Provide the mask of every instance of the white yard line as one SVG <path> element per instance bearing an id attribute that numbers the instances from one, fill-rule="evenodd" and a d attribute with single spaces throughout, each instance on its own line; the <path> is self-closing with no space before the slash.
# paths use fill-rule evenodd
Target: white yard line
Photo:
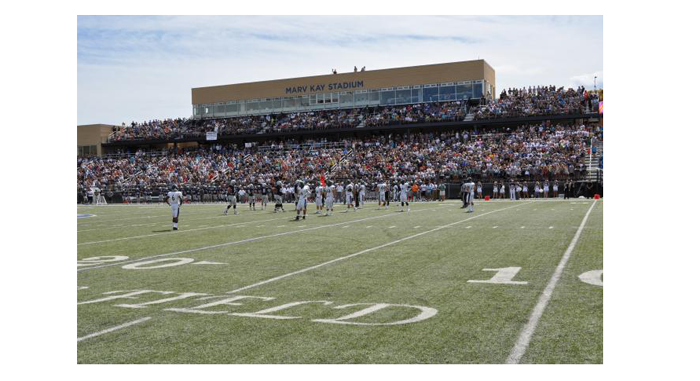
<path id="1" fill-rule="evenodd" d="M 505 210 L 529 204 L 529 203 L 521 203 L 508 207 L 491 211 L 448 224 L 426 231 L 409 236 L 393 241 L 338 258 L 319 264 L 269 279 L 230 291 L 227 293 L 234 293 L 246 290 L 283 279 L 325 266 L 331 264 L 358 256 L 370 252 L 375 251 L 402 242 L 444 229 L 470 220 Z"/>
<path id="2" fill-rule="evenodd" d="M 173 231 L 172 233 L 168 232 L 167 236 L 171 236 L 174 234 L 180 234 L 197 231 L 221 228 L 228 227 L 236 227 L 248 224 L 279 220 L 286 219 L 285 218 L 279 218 L 263 220 L 257 220 L 245 222 L 230 224 L 219 225 L 211 226 L 205 225 L 201 227 L 192 229 L 184 230 Z M 162 233 L 155 233 L 146 235 L 123 237 L 112 239 L 96 241 L 90 241 L 76 244 L 79 246 L 112 242 L 127 240 L 144 238 L 158 236 L 166 236 Z"/>
<path id="3" fill-rule="evenodd" d="M 137 324 L 144 322 L 151 319 L 151 317 L 145 317 L 134 321 L 128 322 L 118 326 L 113 327 L 97 332 L 87 335 L 77 339 L 77 343 L 78 342 L 98 336 L 121 329 Z"/>
<path id="4" fill-rule="evenodd" d="M 265 239 L 294 234 L 307 231 L 311 231 L 331 227 L 345 225 L 344 227 L 348 227 L 352 223 L 359 222 L 388 217 L 402 215 L 397 213 L 391 213 L 383 215 L 365 218 L 325 225 L 322 225 L 305 229 L 288 231 L 286 232 L 268 235 L 256 237 L 214 245 L 197 248 L 181 251 L 157 255 L 118 262 L 114 262 L 98 266 L 79 268 L 76 272 L 115 266 L 119 266 L 130 263 L 134 263 L 157 258 L 168 256 L 178 255 L 217 248 Z M 429 209 L 416 210 L 415 213 L 419 213 L 425 211 L 429 211 Z"/>
<path id="5" fill-rule="evenodd" d="M 509 364 L 518 364 L 525 353 L 529 345 L 529 343 L 537 327 L 539 320 L 552 296 L 554 290 L 569 259 L 578 241 L 589 216 L 595 205 L 597 200 L 595 200 L 591 205 L 571 241 L 545 289 L 543 291 L 528 321 L 522 330 L 519 337 L 506 361 Z"/>

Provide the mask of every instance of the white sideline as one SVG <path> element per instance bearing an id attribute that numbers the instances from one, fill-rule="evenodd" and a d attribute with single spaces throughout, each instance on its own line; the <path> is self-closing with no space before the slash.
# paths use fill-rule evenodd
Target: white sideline
<path id="1" fill-rule="evenodd" d="M 146 317 L 133 321 L 125 323 L 121 325 L 109 328 L 102 331 L 97 332 L 84 336 L 80 338 L 77 338 L 77 342 L 78 342 L 104 334 L 128 327 L 133 325 L 141 323 L 151 319 L 151 317 Z"/>
<path id="2" fill-rule="evenodd" d="M 310 228 L 290 231 L 263 236 L 255 237 L 237 241 L 233 241 L 220 244 L 185 250 L 176 252 L 168 253 L 146 257 L 125 261 L 111 263 L 98 266 L 79 268 L 77 272 L 114 266 L 127 264 L 168 256 L 177 255 L 200 251 L 212 249 L 221 247 L 271 238 L 308 231 L 316 230 L 324 228 L 338 226 L 375 219 L 401 215 L 400 213 L 393 213 L 383 215 L 359 219 L 342 222 L 326 225 L 322 225 Z M 417 213 L 431 210 L 429 209 L 422 209 L 412 213 Z"/>
<path id="3" fill-rule="evenodd" d="M 306 272 L 315 269 L 337 262 L 341 261 L 370 252 L 427 234 L 447 228 L 470 220 L 484 216 L 501 211 L 525 205 L 532 202 L 527 202 L 500 209 L 495 210 L 461 220 L 419 233 L 364 250 L 319 264 L 276 277 L 272 278 L 250 285 L 239 288 L 227 293 L 234 293 L 252 288 L 279 280 Z"/>
<path id="4" fill-rule="evenodd" d="M 549 301 L 565 267 L 578 241 L 589 216 L 595 205 L 597 200 L 595 200 L 591 205 L 576 232 L 546 287 L 543 291 L 527 323 L 523 328 L 518 339 L 506 361 L 507 364 L 518 364 L 526 351 L 540 319 Z"/>

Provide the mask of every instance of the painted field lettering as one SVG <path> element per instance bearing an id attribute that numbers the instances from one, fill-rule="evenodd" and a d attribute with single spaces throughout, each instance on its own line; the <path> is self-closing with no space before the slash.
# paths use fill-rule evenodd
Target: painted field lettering
<path id="1" fill-rule="evenodd" d="M 593 270 L 584 273 L 578 276 L 578 277 L 582 282 L 596 286 L 603 287 L 603 270 Z"/>
<path id="2" fill-rule="evenodd" d="M 334 319 L 316 319 L 312 321 L 316 322 L 354 325 L 377 326 L 398 325 L 418 322 L 429 318 L 437 314 L 437 310 L 429 307 L 409 305 L 399 304 L 377 303 L 358 303 L 354 304 L 350 304 L 333 307 L 336 309 L 343 309 L 354 306 L 369 305 L 368 307 L 350 314 Z M 391 322 L 381 323 L 368 323 L 349 321 L 349 320 L 361 317 L 388 307 L 413 308 L 421 311 L 419 314 L 409 319 Z"/>
<path id="3" fill-rule="evenodd" d="M 178 266 L 189 264 L 196 265 L 224 265 L 227 263 L 205 261 L 195 262 L 194 258 L 162 258 L 158 259 L 133 263 L 122 266 L 123 269 L 134 270 L 142 270 L 157 269 Z"/>
<path id="4" fill-rule="evenodd" d="M 468 283 L 479 283 L 502 284 L 525 285 L 529 283 L 525 281 L 514 281 L 512 280 L 517 274 L 521 269 L 521 267 L 508 267 L 504 268 L 498 268 L 492 269 L 486 268 L 481 271 L 494 271 L 498 272 L 490 279 L 486 280 L 468 280 Z"/>
<path id="5" fill-rule="evenodd" d="M 128 256 L 101 256 L 99 257 L 94 257 L 86 258 L 78 260 L 77 267 L 86 266 L 99 265 L 105 263 L 122 261 L 128 259 Z"/>
<path id="6" fill-rule="evenodd" d="M 165 311 L 182 312 L 186 313 L 207 314 L 226 314 L 231 312 L 229 311 L 216 310 L 214 311 L 206 311 L 205 309 L 213 307 L 222 305 L 231 306 L 239 306 L 243 304 L 235 301 L 246 299 L 257 299 L 267 301 L 275 299 L 274 297 L 240 296 L 229 297 L 219 300 L 194 307 L 190 308 L 175 308 L 165 309 Z"/>
<path id="7" fill-rule="evenodd" d="M 97 303 L 109 301 L 119 299 L 137 299 L 137 296 L 148 293 L 157 293 L 165 295 L 175 293 L 170 291 L 141 290 L 137 290 L 125 291 L 117 290 L 103 293 L 103 295 L 112 295 L 107 297 L 87 301 L 76 303 L 79 305 Z M 113 295 L 119 293 L 125 293 L 126 294 L 117 295 Z"/>
<path id="8" fill-rule="evenodd" d="M 297 319 L 302 317 L 295 316 L 269 315 L 272 313 L 291 308 L 296 306 L 301 305 L 312 303 L 320 303 L 325 306 L 334 303 L 330 301 L 301 301 L 299 302 L 293 302 L 251 313 L 234 313 L 228 314 L 232 316 L 253 317 L 276 319 L 282 320 L 293 319 Z"/>
<path id="9" fill-rule="evenodd" d="M 185 292 L 173 297 L 166 298 L 148 302 L 135 304 L 119 304 L 114 306 L 120 307 L 140 309 L 141 308 L 147 308 L 147 306 L 166 303 L 180 300 L 195 296 L 204 296 L 209 294 L 203 293 Z"/>

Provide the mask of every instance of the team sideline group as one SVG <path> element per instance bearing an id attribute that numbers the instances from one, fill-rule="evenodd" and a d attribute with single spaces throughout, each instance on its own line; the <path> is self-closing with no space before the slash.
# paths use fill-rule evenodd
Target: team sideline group
<path id="1" fill-rule="evenodd" d="M 251 211 L 255 211 L 258 203 L 263 211 L 269 202 L 274 201 L 274 213 L 284 212 L 284 201 L 293 202 L 296 207 L 296 220 L 306 219 L 308 202 L 315 202 L 315 213 L 330 217 L 334 211 L 334 205 L 342 201 L 345 206 L 345 212 L 356 211 L 364 206 L 366 199 L 367 187 L 366 183 L 349 181 L 336 184 L 323 179 L 314 185 L 300 180 L 293 184 L 284 184 L 279 181 L 273 184 L 258 184 L 238 185 L 233 179 L 228 187 L 226 196 L 227 206 L 223 212 L 226 216 L 231 208 L 234 215 L 238 214 L 238 205 L 247 203 Z M 436 189 L 440 201 L 444 201 L 446 196 L 446 184 L 436 185 L 430 189 L 422 188 L 415 184 L 411 185 L 408 181 L 400 181 L 392 185 L 386 181 L 381 181 L 374 186 L 377 193 L 378 209 L 389 209 L 389 202 L 400 202 L 401 211 L 410 212 L 409 201 L 423 200 Z M 484 199 L 483 186 L 481 182 L 475 184 L 470 177 L 461 184 L 460 193 L 463 209 L 467 209 L 467 213 L 474 212 L 474 198 Z M 172 207 L 173 230 L 178 230 L 180 208 L 184 201 L 184 194 L 173 185 L 168 193 L 166 202 Z M 527 183 L 511 181 L 508 185 L 510 201 L 530 197 Z M 550 198 L 550 183 L 546 180 L 541 186 L 539 182 L 535 182 L 533 198 Z M 493 188 L 491 199 L 506 199 L 506 182 L 495 182 Z M 570 197 L 573 190 L 573 181 L 564 183 L 564 198 Z M 559 185 L 556 181 L 551 184 L 552 197 L 559 197 Z"/>

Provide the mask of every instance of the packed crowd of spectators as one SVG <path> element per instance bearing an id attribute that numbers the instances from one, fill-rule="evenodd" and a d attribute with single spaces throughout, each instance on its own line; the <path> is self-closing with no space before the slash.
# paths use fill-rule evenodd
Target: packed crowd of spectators
<path id="1" fill-rule="evenodd" d="M 468 101 L 452 101 L 390 106 L 379 106 L 350 109 L 326 110 L 303 112 L 210 119 L 197 119 L 183 118 L 148 121 L 115 127 L 113 133 L 109 138 L 109 142 L 145 140 L 203 138 L 207 132 L 216 132 L 220 136 L 267 134 L 297 131 L 309 131 L 384 126 L 400 124 L 462 121 L 471 113 L 475 120 L 516 117 L 571 114 L 579 114 L 596 111 L 598 103 L 597 93 L 588 91 L 584 88 L 572 89 L 557 88 L 553 86 L 539 86 L 527 88 L 503 90 L 498 99 L 492 100 L 482 98 L 478 106 L 470 106 Z"/>
<path id="2" fill-rule="evenodd" d="M 410 179 L 425 184 L 453 179 L 458 181 L 465 175 L 484 182 L 511 179 L 521 179 L 525 181 L 579 179 L 586 175 L 585 161 L 591 136 L 602 141 L 602 132 L 586 125 L 574 126 L 545 124 L 483 131 L 453 131 L 438 133 L 418 133 L 388 134 L 360 139 L 347 139 L 335 141 L 290 141 L 267 143 L 248 148 L 218 144 L 191 150 L 173 150 L 151 153 L 138 152 L 134 155 L 113 158 L 95 157 L 77 159 L 77 185 L 79 190 L 93 187 L 112 192 L 132 192 L 159 194 L 173 183 L 186 192 L 223 191 L 232 179 L 239 184 L 268 183 L 272 180 L 291 182 L 301 179 L 307 181 L 318 181 L 321 175 L 333 180 L 349 179 L 373 184 L 382 179 L 387 180 Z"/>
<path id="3" fill-rule="evenodd" d="M 497 99 L 479 107 L 475 113 L 475 119 L 487 119 L 532 116 L 574 114 L 583 114 L 587 112 L 596 112 L 598 105 L 597 93 L 588 91 L 583 87 L 579 87 L 575 90 L 571 88 L 567 89 L 563 87 L 557 88 L 553 86 L 538 86 L 519 89 L 504 89 Z"/>
<path id="4" fill-rule="evenodd" d="M 392 124 L 423 123 L 465 120 L 467 101 L 453 101 L 455 102 L 430 103 L 396 106 L 381 106 L 352 109 L 330 110 L 215 119 L 176 119 L 156 120 L 139 123 L 133 122 L 128 126 L 115 127 L 109 141 L 124 141 L 166 139 L 201 138 L 208 132 L 216 132 L 220 136 L 279 133 L 295 131 L 308 131 L 351 128 L 366 126 L 380 126 Z"/>

